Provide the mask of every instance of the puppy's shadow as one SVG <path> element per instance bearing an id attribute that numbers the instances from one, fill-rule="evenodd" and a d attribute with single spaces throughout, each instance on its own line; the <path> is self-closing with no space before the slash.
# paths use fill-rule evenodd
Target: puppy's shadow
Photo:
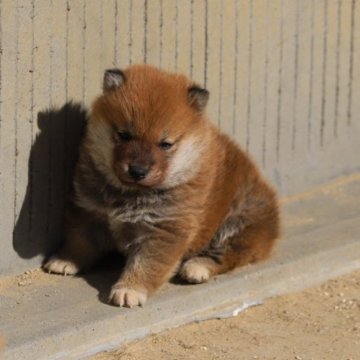
<path id="1" fill-rule="evenodd" d="M 79 277 L 83 278 L 87 283 L 98 291 L 98 297 L 99 301 L 105 304 L 109 305 L 109 295 L 112 287 L 117 281 L 124 268 L 126 262 L 126 258 L 117 253 L 111 253 L 105 257 L 87 272 L 80 274 Z"/>
<path id="2" fill-rule="evenodd" d="M 67 196 L 71 190 L 72 179 L 82 135 L 86 125 L 87 117 L 87 112 L 81 104 L 69 102 L 59 108 L 51 108 L 39 112 L 37 118 L 38 132 L 31 148 L 28 164 L 28 174 L 26 194 L 16 221 L 13 232 L 13 248 L 21 258 L 29 259 L 39 256 L 46 256 L 57 248 L 61 242 L 63 232 L 64 210 Z"/>
<path id="3" fill-rule="evenodd" d="M 109 301 L 109 295 L 111 291 L 112 286 L 117 282 L 120 276 L 124 269 L 126 262 L 126 257 L 121 255 L 118 253 L 112 253 L 106 256 L 86 273 L 82 273 L 78 276 L 84 279 L 87 283 L 98 291 L 98 298 L 100 302 L 107 305 L 112 305 Z M 170 284 L 178 286 L 190 286 L 195 285 L 183 280 L 179 275 L 175 274 L 169 281 Z"/>
<path id="4" fill-rule="evenodd" d="M 126 257 L 121 255 L 118 253 L 112 253 L 107 255 L 87 272 L 83 273 L 77 276 L 84 279 L 87 283 L 98 291 L 98 298 L 100 302 L 107 305 L 112 305 L 109 301 L 109 297 L 111 290 L 112 286 L 117 282 L 120 276 L 124 269 L 126 262 Z M 180 276 L 176 274 L 169 281 L 170 284 L 178 286 L 194 286 L 197 284 L 192 284 L 180 278 Z"/>
<path id="5" fill-rule="evenodd" d="M 185 286 L 194 285 L 190 283 L 183 279 L 177 274 L 175 274 L 169 281 L 170 284 L 175 285 Z"/>

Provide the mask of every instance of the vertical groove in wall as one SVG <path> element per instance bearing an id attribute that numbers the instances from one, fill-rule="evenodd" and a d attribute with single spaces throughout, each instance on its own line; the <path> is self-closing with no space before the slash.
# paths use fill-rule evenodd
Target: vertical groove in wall
<path id="1" fill-rule="evenodd" d="M 191 2 L 189 1 L 186 2 L 176 1 L 175 12 L 176 23 L 175 28 L 175 39 L 176 44 L 175 49 L 176 55 L 176 59 L 175 71 L 186 74 L 188 76 L 190 76 L 191 66 L 191 46 L 192 42 L 191 25 Z"/>
<path id="2" fill-rule="evenodd" d="M 315 12 L 314 35 L 315 33 L 314 42 L 314 83 L 313 94 L 314 98 L 313 105 L 313 123 L 314 125 L 312 131 L 313 146 L 314 154 L 318 151 L 322 151 L 323 145 L 323 138 L 325 115 L 325 107 L 326 91 L 325 86 L 327 83 L 326 73 L 327 65 L 327 7 L 326 1 L 315 1 Z"/>
<path id="3" fill-rule="evenodd" d="M 30 101 L 30 127 L 31 147 L 35 146 L 34 145 L 34 119 L 35 121 L 34 112 L 34 79 L 35 67 L 34 58 L 35 36 L 34 28 L 35 12 L 35 0 L 32 0 L 31 3 L 31 58 L 31 78 Z M 29 236 L 30 240 L 32 240 L 32 235 L 33 213 L 33 183 L 34 179 L 33 158 L 30 151 L 29 161 L 28 178 L 28 187 L 27 191 L 29 198 L 29 208 L 28 206 L 29 215 L 28 213 L 29 218 L 28 222 Z M 32 151 L 32 148 L 29 150 Z"/>
<path id="4" fill-rule="evenodd" d="M 266 117 L 266 131 L 264 135 L 266 139 L 265 167 L 266 173 L 270 175 L 273 170 L 274 165 L 277 163 L 276 156 L 277 134 L 278 102 L 278 71 L 280 56 L 280 31 L 281 25 L 280 21 L 281 11 L 280 0 L 269 0 L 267 18 L 268 27 L 266 30 L 266 24 L 264 24 L 266 35 L 266 41 L 268 44 L 268 63 L 267 78 L 268 76 L 266 95 L 266 113 L 262 115 Z M 265 86 L 262 82 L 261 87 Z"/>
<path id="5" fill-rule="evenodd" d="M 147 17 L 147 21 L 146 25 L 147 31 L 146 40 L 144 39 L 146 43 L 147 52 L 146 57 L 146 63 L 151 64 L 149 65 L 159 66 L 160 61 L 159 56 L 161 52 L 160 46 L 161 38 L 160 30 L 161 14 L 160 7 L 161 5 L 160 0 L 154 0 L 152 1 L 148 1 L 147 10 L 146 8 Z M 183 52 L 186 53 L 186 51 Z"/>
<path id="6" fill-rule="evenodd" d="M 322 76 L 322 92 L 321 109 L 321 113 L 320 136 L 320 144 L 322 148 L 324 144 L 325 121 L 325 117 L 326 95 L 326 81 L 327 59 L 327 52 L 328 48 L 327 44 L 328 38 L 328 2 L 325 0 L 324 3 L 324 18 L 323 41 L 323 53 Z"/>
<path id="7" fill-rule="evenodd" d="M 239 53 L 239 1 L 236 1 L 235 6 L 235 26 L 234 47 L 235 58 L 233 74 L 234 72 L 234 81 L 233 96 L 233 100 L 232 125 L 232 131 L 235 136 L 236 132 L 236 107 L 238 92 L 238 61 L 237 61 Z"/>
<path id="8" fill-rule="evenodd" d="M 130 65 L 134 63 L 144 63 L 146 59 L 145 48 L 147 46 L 146 42 L 147 40 L 144 29 L 145 27 L 145 17 L 147 17 L 147 14 L 145 10 L 145 0 L 141 0 L 135 1 L 131 0 L 123 1 L 119 0 L 120 5 L 126 3 L 128 6 L 127 12 L 128 10 L 128 41 L 127 45 L 128 51 L 128 62 Z M 121 29 L 121 22 L 125 20 L 125 16 L 120 16 L 119 23 Z M 122 44 L 120 44 L 119 49 L 120 55 L 123 50 Z M 125 32 L 120 30 L 121 37 L 125 37 Z M 137 27 L 138 22 L 142 22 L 142 27 Z M 123 24 L 125 27 L 125 22 Z"/>
<path id="9" fill-rule="evenodd" d="M 132 52 L 133 40 L 133 26 L 132 22 L 133 22 L 132 18 L 133 12 L 133 4 L 132 0 L 130 0 L 128 4 L 129 4 L 129 10 L 128 8 L 129 14 L 129 46 L 129 64 L 132 64 L 133 60 Z"/>
<path id="10" fill-rule="evenodd" d="M 217 47 L 220 51 L 219 62 L 221 64 L 220 68 L 219 85 L 220 93 L 218 94 L 219 98 L 218 120 L 220 125 L 220 129 L 225 132 L 234 136 L 232 132 L 233 106 L 233 93 L 235 80 L 234 73 L 235 62 L 236 62 L 234 41 L 236 30 L 235 22 L 236 6 L 235 2 L 231 2 L 230 6 L 223 6 L 218 12 L 218 17 L 220 18 L 219 25 L 219 30 L 220 38 Z M 223 41 L 223 39 L 230 39 L 227 41 Z"/>
<path id="11" fill-rule="evenodd" d="M 66 70 L 64 87 L 65 101 L 67 105 L 70 100 L 69 97 L 69 82 L 68 75 L 70 70 L 69 67 L 69 13 L 71 10 L 69 0 L 67 0 L 66 3 L 65 13 L 66 11 L 65 20 L 65 27 L 66 25 L 65 34 L 65 72 Z M 68 138 L 70 135 L 70 118 L 69 120 L 70 115 L 66 107 L 64 130 L 65 137 L 64 138 L 64 160 L 68 159 Z M 64 185 L 64 189 L 67 189 L 67 185 L 70 180 L 70 172 L 69 174 L 70 169 L 67 167 L 65 167 L 64 177 L 63 181 Z M 64 194 L 65 196 L 68 194 Z"/>
<path id="12" fill-rule="evenodd" d="M 351 121 L 352 95 L 353 80 L 354 64 L 354 41 L 355 19 L 355 0 L 351 0 L 351 22 L 350 43 L 350 54 L 349 71 L 348 92 L 348 97 L 347 118 L 347 125 L 349 126 L 351 125 Z"/>
<path id="13" fill-rule="evenodd" d="M 217 98 L 218 104 L 217 123 L 218 127 L 221 127 L 222 115 L 222 98 L 223 88 L 222 90 L 223 82 L 223 42 L 224 41 L 220 40 L 219 47 L 219 55 L 220 53 L 219 62 L 219 87 L 218 100 Z M 220 36 L 222 40 L 223 37 L 223 32 L 224 34 L 223 27 L 223 7 L 221 7 L 220 14 L 220 29 L 221 34 Z"/>
<path id="14" fill-rule="evenodd" d="M 293 136 L 291 143 L 291 159 L 288 159 L 293 163 L 302 158 L 304 153 L 306 153 L 306 131 L 307 123 L 308 101 L 309 85 L 308 76 L 310 67 L 309 64 L 310 63 L 308 54 L 310 50 L 310 43 L 309 39 L 310 27 L 310 22 L 311 18 L 310 13 L 310 2 L 302 2 L 301 0 L 297 0 L 296 7 L 295 22 L 295 36 L 293 44 L 293 69 L 297 72 L 296 79 L 293 75 L 293 84 L 294 82 L 292 101 L 293 101 L 292 112 L 293 127 L 290 132 Z"/>
<path id="15" fill-rule="evenodd" d="M 204 82 L 205 64 L 205 51 L 206 53 L 205 45 L 205 41 L 204 30 L 206 26 L 206 20 L 204 15 L 206 11 L 205 10 L 205 1 L 193 1 L 193 32 L 192 36 L 193 40 L 193 66 L 192 79 L 197 82 L 201 85 L 206 87 Z"/>
<path id="16" fill-rule="evenodd" d="M 52 187 L 50 200 L 52 207 L 50 217 L 49 237 L 58 239 L 62 226 L 65 192 L 65 184 L 64 180 L 65 168 L 64 147 L 66 135 L 65 132 L 65 112 L 62 110 L 66 100 L 65 94 L 66 90 L 65 86 L 64 75 L 66 71 L 66 63 L 65 59 L 66 47 L 66 5 L 65 1 L 53 1 L 51 15 L 51 26 L 50 30 L 52 34 L 51 47 L 52 53 L 51 57 L 52 69 L 52 99 L 50 111 L 51 111 L 51 144 L 52 152 L 51 165 Z"/>
<path id="17" fill-rule="evenodd" d="M 208 40 L 209 42 L 208 35 L 208 0 L 205 0 L 205 14 L 204 12 L 205 18 L 205 27 L 204 31 L 205 43 L 205 48 L 204 59 L 205 63 L 204 68 L 204 85 L 205 89 L 207 87 L 208 73 L 207 74 L 208 70 Z"/>
<path id="18" fill-rule="evenodd" d="M 87 38 L 86 34 L 87 22 L 86 18 L 87 14 L 86 7 L 86 0 L 83 0 L 83 12 L 82 37 L 82 65 L 83 69 L 82 76 L 82 99 L 83 103 L 85 103 L 86 95 L 86 42 Z"/>
<path id="19" fill-rule="evenodd" d="M 120 10 L 115 2 L 114 4 L 113 0 L 109 0 L 100 2 L 100 6 L 101 20 L 99 25 L 100 29 L 100 33 L 99 40 L 100 41 L 99 48 L 101 52 L 101 60 L 99 63 L 97 73 L 102 75 L 97 77 L 96 82 L 97 80 L 98 87 L 95 89 L 99 89 L 102 82 L 103 77 L 102 77 L 104 69 L 113 68 L 119 66 L 115 61 L 116 56 L 117 58 L 116 51 L 118 46 L 116 43 L 116 50 L 115 48 L 115 44 L 117 40 L 115 38 L 115 29 L 117 22 L 117 14 L 115 17 L 115 12 Z"/>
<path id="20" fill-rule="evenodd" d="M 270 0 L 267 0 L 266 5 L 266 23 L 265 27 L 266 31 L 265 48 L 265 72 L 264 76 L 263 95 L 263 122 L 262 127 L 263 125 L 262 148 L 262 165 L 265 169 L 266 165 L 266 148 L 267 142 L 266 144 L 267 126 L 267 117 L 268 83 L 268 79 L 269 57 L 269 28 L 270 24 L 269 17 L 269 4 Z"/>
<path id="21" fill-rule="evenodd" d="M 251 68 L 249 72 L 251 76 L 249 89 L 250 95 L 247 99 L 251 103 L 247 105 L 248 116 L 247 114 L 248 125 L 247 142 L 248 146 L 247 151 L 251 153 L 254 159 L 259 165 L 262 163 L 263 144 L 262 142 L 264 133 L 263 123 L 264 113 L 263 115 L 264 108 L 263 104 L 264 98 L 265 61 L 266 55 L 266 1 L 261 2 L 251 1 L 249 12 L 250 13 L 249 20 L 249 38 L 252 44 L 248 55 L 251 60 Z"/>
<path id="22" fill-rule="evenodd" d="M 52 127 L 53 117 L 50 111 L 46 120 L 48 122 L 47 127 L 47 133 L 49 137 L 48 148 L 49 157 L 48 158 L 48 172 L 49 176 L 48 180 L 47 197 L 48 200 L 47 205 L 47 210 L 46 233 L 48 237 L 50 233 L 52 209 L 53 205 L 52 200 L 53 172 L 53 156 L 52 149 Z M 51 111 L 53 101 L 53 38 L 53 34 L 50 30 L 49 35 L 48 43 L 49 49 L 49 81 L 48 85 L 49 101 L 49 108 Z M 49 1 L 50 9 L 48 21 L 48 29 L 52 29 L 51 16 L 53 13 L 53 0 Z"/>
<path id="23" fill-rule="evenodd" d="M 49 137 L 43 136 L 49 128 L 49 123 L 48 118 L 44 113 L 45 109 L 49 107 L 49 80 L 50 76 L 49 55 L 49 49 L 48 45 L 49 37 L 47 33 L 42 31 L 43 25 L 48 26 L 48 18 L 47 7 L 38 6 L 38 2 L 34 2 L 34 12 L 33 31 L 34 45 L 32 50 L 34 78 L 33 86 L 35 90 L 33 93 L 34 101 L 34 108 L 32 112 L 34 119 L 34 123 L 32 135 L 33 145 L 31 152 L 30 184 L 31 188 L 30 192 L 31 203 L 30 207 L 31 217 L 31 230 L 30 237 L 32 242 L 31 247 L 34 247 L 42 241 L 46 241 L 47 237 L 47 231 L 48 215 L 47 211 L 48 197 L 48 183 L 49 179 L 48 166 L 49 153 L 48 148 Z M 18 234 L 14 235 L 14 242 L 20 242 Z M 40 46 L 43 44 L 47 46 Z"/>
<path id="24" fill-rule="evenodd" d="M 254 1 L 250 0 L 249 11 L 249 32 L 248 55 L 248 92 L 246 117 L 246 149 L 248 152 L 250 145 L 250 123 L 252 114 L 251 113 L 251 100 L 252 78 L 252 62 L 253 30 L 252 28 L 253 24 L 253 2 Z"/>
<path id="25" fill-rule="evenodd" d="M 160 0 L 160 19 L 159 23 L 160 31 L 159 40 L 160 44 L 159 59 L 159 67 L 162 68 L 163 64 L 163 28 L 164 22 L 163 5 L 163 1 L 165 0 Z"/>
<path id="26" fill-rule="evenodd" d="M 114 0 L 114 42 L 113 46 L 114 50 L 114 57 L 113 62 L 116 67 L 118 63 L 118 5 L 117 0 Z"/>
<path id="27" fill-rule="evenodd" d="M 100 27 L 99 40 L 100 44 L 99 49 L 100 47 L 100 53 L 101 65 L 105 64 L 104 63 L 105 51 L 105 43 L 106 39 L 104 39 L 104 19 L 103 14 L 104 8 L 103 10 L 104 3 L 102 0 L 100 3 Z"/>
<path id="28" fill-rule="evenodd" d="M 144 63 L 147 63 L 148 43 L 147 45 L 148 27 L 148 1 L 146 0 L 144 0 L 144 39 L 143 48 L 144 46 L 143 53 L 143 59 Z"/>
<path id="29" fill-rule="evenodd" d="M 15 50 L 15 98 L 14 124 L 15 125 L 14 142 L 14 180 L 15 188 L 13 208 L 14 227 L 17 219 L 17 194 L 18 196 L 17 182 L 18 168 L 17 170 L 18 156 L 18 113 L 19 105 L 18 107 L 19 91 L 19 83 L 18 79 L 19 69 L 19 28 L 20 22 L 19 18 L 19 14 L 17 11 L 16 16 L 16 27 L 15 31 L 16 35 Z M 19 6 L 19 2 L 16 0 L 16 10 Z"/>
<path id="30" fill-rule="evenodd" d="M 113 20 L 113 48 L 113 67 L 123 67 L 128 65 L 129 61 L 130 35 L 129 32 L 129 26 L 131 19 L 129 15 L 129 2 L 124 0 L 120 1 L 116 0 L 112 6 L 114 15 Z M 108 34 L 111 30 L 111 27 L 109 26 Z M 109 6 L 107 11 L 111 11 Z M 106 15 L 104 20 L 106 22 Z"/>
<path id="31" fill-rule="evenodd" d="M 178 24 L 179 20 L 179 13 L 178 2 L 179 1 L 175 0 L 175 12 L 174 16 L 175 32 L 175 52 L 174 56 L 175 66 L 175 71 L 178 71 L 178 66 L 179 66 L 178 62 L 179 54 L 179 28 Z"/>
<path id="32" fill-rule="evenodd" d="M 312 144 L 311 139 L 312 131 L 313 103 L 313 92 L 314 78 L 313 74 L 314 66 L 314 35 L 315 37 L 314 30 L 314 1 L 316 0 L 312 0 L 311 5 L 312 3 L 311 10 L 311 15 L 310 48 L 310 62 L 309 85 L 309 98 L 308 112 L 307 135 L 307 146 L 309 151 L 310 151 Z"/>
<path id="33" fill-rule="evenodd" d="M 294 84 L 295 62 L 295 57 L 294 46 L 296 30 L 296 2 L 294 1 L 289 2 L 283 1 L 283 19 L 284 29 L 283 48 L 283 60 L 282 81 L 281 120 L 280 147 L 279 153 L 280 155 L 280 167 L 289 166 L 292 162 L 295 155 L 292 150 L 293 115 L 294 105 Z"/>
<path id="34" fill-rule="evenodd" d="M 52 89 L 53 91 L 53 37 L 54 35 L 51 30 L 52 28 L 53 0 L 50 0 L 49 3 L 50 10 L 48 16 L 48 23 L 47 25 L 49 30 L 48 33 L 48 37 L 49 59 L 49 78 L 48 89 L 49 99 L 48 97 L 49 105 L 49 110 L 52 106 L 53 98 Z M 49 120 L 49 123 L 51 127 L 51 120 Z M 51 150 L 51 144 L 49 147 L 50 147 Z"/>
<path id="35" fill-rule="evenodd" d="M 193 2 L 194 1 L 190 0 L 187 19 L 188 23 L 190 23 L 189 30 L 189 44 L 187 49 L 188 65 L 187 75 L 192 79 L 192 74 L 193 66 L 192 61 L 193 63 L 193 25 L 192 21 L 193 11 Z"/>
<path id="36" fill-rule="evenodd" d="M 65 34 L 65 67 L 66 71 L 65 78 L 65 97 L 67 103 L 69 100 L 69 85 L 68 81 L 69 67 L 69 46 L 68 42 L 69 36 L 69 13 L 71 9 L 70 8 L 69 0 L 67 0 L 66 3 L 66 10 L 65 8 L 66 14 L 66 20 L 65 27 L 66 25 Z M 66 116 L 65 128 L 66 126 L 65 132 L 67 135 L 68 131 L 68 119 Z"/>
<path id="37" fill-rule="evenodd" d="M 342 5 L 342 1 L 338 0 L 337 15 L 337 27 L 336 50 L 336 72 L 335 77 L 336 81 L 334 111 L 334 115 L 333 134 L 334 138 L 337 138 L 338 134 L 338 124 L 339 106 L 339 102 L 340 84 L 339 86 L 340 78 L 340 52 L 341 30 L 341 23 Z"/>
<path id="38" fill-rule="evenodd" d="M 176 36 L 175 32 L 176 28 L 175 20 L 175 5 L 174 1 L 168 1 L 162 0 L 162 29 L 163 29 L 161 37 L 162 46 L 161 57 L 162 69 L 169 71 L 169 70 L 173 71 L 175 66 L 174 60 L 176 51 L 176 42 L 175 40 Z"/>
<path id="39" fill-rule="evenodd" d="M 296 25 L 294 46 L 295 58 L 295 62 L 294 66 L 295 68 L 294 75 L 294 79 L 293 102 L 293 116 L 292 121 L 293 119 L 292 134 L 292 140 L 291 145 L 292 151 L 294 154 L 296 143 L 297 121 L 297 105 L 298 83 L 298 73 L 299 61 L 298 57 L 299 49 L 299 19 L 300 13 L 299 4 L 299 0 L 296 0 L 296 9 L 295 7 L 296 15 Z"/>
<path id="40" fill-rule="evenodd" d="M 0 189 L 1 207 L 3 211 L 0 216 L 1 239 L 5 240 L 1 245 L 2 250 L 0 253 L 0 267 L 5 267 L 10 265 L 8 252 L 11 247 L 11 238 L 14 222 L 14 210 L 13 208 L 15 191 L 14 176 L 14 158 L 15 154 L 14 137 L 15 130 L 14 115 L 16 104 L 15 72 L 16 62 L 15 58 L 17 54 L 15 53 L 16 47 L 16 18 L 14 2 L 2 1 L 1 6 L 1 27 L 2 31 L 1 42 L 1 66 L 0 70 L 1 74 L 1 111 L 0 116 L 2 120 L 0 136 L 0 172 L 1 176 Z"/>
<path id="41" fill-rule="evenodd" d="M 190 5 L 190 30 L 191 36 L 190 55 L 190 75 L 191 79 L 193 77 L 194 65 L 194 0 L 191 0 Z"/>
<path id="42" fill-rule="evenodd" d="M 327 56 L 326 73 L 325 100 L 324 122 L 323 147 L 328 148 L 329 144 L 333 142 L 334 138 L 333 134 L 335 121 L 334 106 L 336 102 L 336 95 L 337 79 L 336 75 L 338 70 L 337 67 L 337 46 L 338 24 L 338 5 L 337 1 L 328 2 L 327 21 Z"/>
<path id="43" fill-rule="evenodd" d="M 281 0 L 280 23 L 280 45 L 279 47 L 280 55 L 278 71 L 278 90 L 277 113 L 277 120 L 276 143 L 276 158 L 279 163 L 280 160 L 280 149 L 281 127 L 281 122 L 282 90 L 282 82 L 283 60 L 284 33 L 283 6 L 283 0 Z"/>
<path id="44" fill-rule="evenodd" d="M 16 139 L 15 140 L 15 154 L 14 183 L 15 187 L 14 206 L 14 228 L 21 219 L 22 230 L 21 234 L 25 244 L 29 244 L 29 202 L 26 198 L 26 193 L 28 178 L 28 172 L 27 170 L 29 165 L 28 154 L 31 147 L 31 115 L 29 114 L 24 119 L 24 111 L 28 111 L 31 107 L 31 36 L 32 32 L 31 27 L 31 1 L 25 4 L 18 1 L 12 4 L 16 10 L 14 13 L 15 17 L 16 29 L 14 30 L 16 47 L 13 59 L 9 60 L 15 62 L 16 69 L 15 80 L 12 86 L 15 86 L 15 95 L 13 100 L 16 105 L 14 112 L 14 119 Z"/>

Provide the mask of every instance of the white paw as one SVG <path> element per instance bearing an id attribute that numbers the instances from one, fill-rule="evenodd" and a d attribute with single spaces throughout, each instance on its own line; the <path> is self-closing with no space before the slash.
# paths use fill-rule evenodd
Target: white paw
<path id="1" fill-rule="evenodd" d="M 129 288 L 123 287 L 116 285 L 114 285 L 111 291 L 109 299 L 111 303 L 117 306 L 123 306 L 131 308 L 135 306 L 142 306 L 146 303 L 147 297 L 146 292 Z"/>
<path id="2" fill-rule="evenodd" d="M 180 274 L 181 278 L 182 278 L 190 283 L 202 283 L 208 281 L 210 277 L 210 271 L 206 263 L 206 261 L 203 261 L 202 258 L 194 258 L 185 262 L 182 267 L 179 274 Z"/>
<path id="3" fill-rule="evenodd" d="M 69 260 L 64 260 L 56 257 L 56 256 L 52 256 L 43 266 L 43 268 L 50 273 L 54 273 L 66 275 L 74 275 L 78 273 L 79 269 L 77 265 L 73 262 Z"/>

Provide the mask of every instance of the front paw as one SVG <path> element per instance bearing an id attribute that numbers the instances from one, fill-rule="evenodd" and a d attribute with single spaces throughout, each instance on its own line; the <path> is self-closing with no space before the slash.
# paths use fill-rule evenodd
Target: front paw
<path id="1" fill-rule="evenodd" d="M 77 265 L 73 262 L 69 260 L 65 260 L 57 257 L 58 256 L 53 256 L 49 258 L 49 260 L 43 265 L 43 269 L 49 272 L 50 273 L 54 273 L 66 275 L 74 275 L 78 273 L 79 269 Z"/>
<path id="2" fill-rule="evenodd" d="M 112 304 L 118 306 L 122 306 L 131 308 L 135 306 L 143 306 L 147 299 L 147 295 L 146 291 L 123 286 L 119 284 L 119 285 L 115 284 L 112 288 L 110 295 L 109 300 Z"/>

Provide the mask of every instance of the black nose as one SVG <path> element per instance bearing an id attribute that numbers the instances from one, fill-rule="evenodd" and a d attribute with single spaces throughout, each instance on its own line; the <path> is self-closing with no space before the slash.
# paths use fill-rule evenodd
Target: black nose
<path id="1" fill-rule="evenodd" d="M 129 165 L 129 167 L 128 171 L 130 176 L 136 181 L 138 181 L 144 179 L 148 173 L 148 169 L 142 166 L 134 165 Z"/>

